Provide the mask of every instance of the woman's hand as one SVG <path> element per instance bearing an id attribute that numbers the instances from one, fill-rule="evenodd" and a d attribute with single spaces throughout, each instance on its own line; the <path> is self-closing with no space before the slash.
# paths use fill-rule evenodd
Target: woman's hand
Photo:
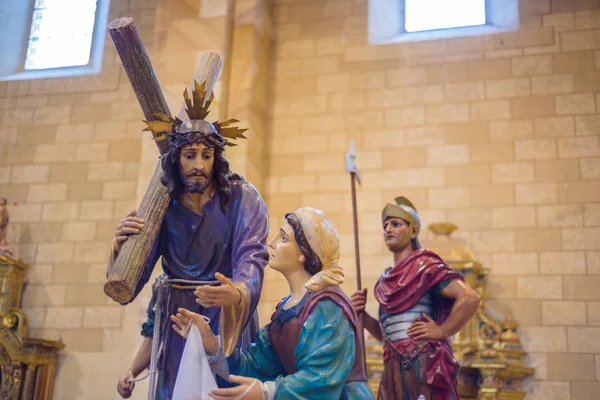
<path id="1" fill-rule="evenodd" d="M 187 327 L 191 320 L 197 325 L 201 335 L 205 351 L 209 354 L 217 354 L 219 350 L 219 344 L 218 339 L 214 334 L 202 315 L 195 313 L 183 308 L 179 308 L 176 315 L 171 315 L 170 318 L 174 325 L 172 326 L 175 331 L 183 337 L 187 339 L 189 331 Z"/>
<path id="2" fill-rule="evenodd" d="M 262 392 L 262 383 L 257 379 L 240 376 L 230 375 L 229 380 L 231 382 L 240 384 L 238 386 L 231 388 L 213 389 L 208 393 L 210 397 L 216 400 L 230 400 L 234 399 L 247 400 L 262 400 L 263 397 Z"/>

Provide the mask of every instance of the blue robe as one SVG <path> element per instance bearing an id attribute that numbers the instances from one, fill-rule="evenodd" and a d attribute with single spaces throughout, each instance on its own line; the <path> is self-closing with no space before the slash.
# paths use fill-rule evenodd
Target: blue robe
<path id="1" fill-rule="evenodd" d="M 297 345 L 294 352 L 296 373 L 287 375 L 270 342 L 268 325 L 259 331 L 257 341 L 249 346 L 247 350 L 238 354 L 238 359 L 229 363 L 234 374 L 258 379 L 263 382 L 275 381 L 276 387 L 275 400 L 310 399 L 340 399 L 345 400 L 374 399 L 366 381 L 345 382 L 354 364 L 355 344 L 354 329 L 340 306 L 331 300 L 321 300 L 312 309 L 301 329 Z M 289 318 L 296 315 L 304 304 L 300 303 L 282 312 L 284 320 L 279 322 L 284 323 Z M 218 373 L 218 365 L 213 365 Z M 219 362 L 215 358 L 215 364 Z"/>
<path id="2" fill-rule="evenodd" d="M 266 242 L 268 233 L 268 216 L 266 207 L 256 188 L 244 181 L 234 179 L 231 183 L 231 196 L 225 214 L 221 209 L 219 195 L 215 195 L 204 207 L 204 215 L 196 214 L 173 199 L 166 212 L 159 235 L 155 243 L 135 293 L 136 297 L 149 279 L 158 258 L 162 256 L 162 266 L 167 277 L 190 280 L 214 280 L 215 272 L 220 272 L 234 281 L 244 283 L 251 293 L 250 317 L 240 339 L 240 346 L 244 348 L 256 339 L 256 333 L 259 327 L 256 309 L 262 286 L 264 267 L 268 261 Z M 210 325 L 214 333 L 218 335 L 221 307 L 204 308 L 195 302 L 194 290 L 168 288 L 163 294 L 161 309 L 162 316 L 161 337 L 163 341 L 163 350 L 158 365 L 159 371 L 157 399 L 171 399 L 185 341 L 181 336 L 174 332 L 168 317 L 176 313 L 177 308 L 182 307 L 210 318 Z M 154 313 L 150 305 L 149 319 L 143 326 L 142 335 L 151 336 L 154 323 Z"/>

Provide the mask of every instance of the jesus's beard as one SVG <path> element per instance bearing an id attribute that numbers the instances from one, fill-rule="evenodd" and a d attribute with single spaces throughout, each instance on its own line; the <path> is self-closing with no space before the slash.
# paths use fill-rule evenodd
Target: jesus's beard
<path id="1" fill-rule="evenodd" d="M 205 182 L 193 180 L 190 179 L 190 177 L 194 177 L 196 175 L 192 175 L 186 176 L 182 175 L 181 178 L 185 187 L 187 191 L 193 194 L 200 194 L 200 195 L 204 194 L 211 182 L 210 180 L 206 180 Z"/>

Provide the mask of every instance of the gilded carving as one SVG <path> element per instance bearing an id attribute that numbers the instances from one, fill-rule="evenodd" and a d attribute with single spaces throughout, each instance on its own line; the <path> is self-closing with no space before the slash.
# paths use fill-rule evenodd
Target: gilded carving
<path id="1" fill-rule="evenodd" d="M 1 374 L 0 389 L 0 399 L 47 400 L 51 398 L 56 360 L 59 351 L 64 347 L 63 343 L 32 338 L 28 336 L 27 318 L 24 312 L 20 309 L 25 273 L 29 266 L 0 253 L 0 319 L 0 370 Z"/>

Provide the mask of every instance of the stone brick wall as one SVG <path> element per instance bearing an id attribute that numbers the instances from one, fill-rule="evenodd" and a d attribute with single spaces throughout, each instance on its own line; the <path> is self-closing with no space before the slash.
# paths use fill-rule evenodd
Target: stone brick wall
<path id="1" fill-rule="evenodd" d="M 279 227 L 283 214 L 305 204 L 323 208 L 341 232 L 342 260 L 349 278 L 343 288 L 350 294 L 355 283 L 349 176 L 344 173 L 344 153 L 353 137 L 364 182 L 358 194 L 363 282 L 369 289 L 391 259 L 381 240 L 379 216 L 382 206 L 399 194 L 406 194 L 418 206 L 425 224 L 442 220 L 457 223 L 461 228 L 455 235 L 468 243 L 491 271 L 489 307 L 502 317 L 511 309 L 521 326 L 521 335 L 537 371 L 532 399 L 592 399 L 600 384 L 600 276 L 600 112 L 600 2 L 596 0 L 520 0 L 522 30 L 503 34 L 380 46 L 367 45 L 367 0 L 278 0 L 272 9 L 267 0 L 237 0 L 228 115 L 248 121 L 249 141 L 229 153 L 233 169 L 251 178 L 268 202 L 272 227 Z M 139 327 L 149 295 L 146 289 L 134 304 L 122 309 L 102 294 L 108 245 L 117 221 L 138 204 L 156 162 L 155 144 L 142 133 L 141 112 L 111 42 L 106 40 L 103 74 L 94 76 L 0 83 L 0 196 L 8 197 L 12 222 L 8 240 L 31 267 L 24 302 L 34 336 L 65 340 L 67 347 L 59 365 L 55 399 L 115 399 L 115 381 L 130 363 L 139 339 Z M 182 93 L 204 51 L 224 52 L 226 20 L 225 1 L 157 0 L 112 0 L 111 18 L 134 15 L 172 111 L 179 111 Z M 260 310 L 263 324 L 288 288 L 281 277 L 267 269 Z M 221 82 L 217 82 L 212 119 L 220 117 Z M 143 383 L 136 388 L 135 399 L 146 397 Z M 272 65 L 268 63 L 271 37 L 275 36 Z M 271 96 L 270 117 L 266 105 Z"/>
<path id="2" fill-rule="evenodd" d="M 142 135 L 139 108 L 111 41 L 106 39 L 102 73 L 98 75 L 0 83 L 0 195 L 8 198 L 11 221 L 8 239 L 24 262 L 30 265 L 27 285 L 23 298 L 23 307 L 28 316 L 31 336 L 54 340 L 61 339 L 67 346 L 59 361 L 55 399 L 95 398 L 88 393 L 102 394 L 102 387 L 114 387 L 116 373 L 105 366 L 118 367 L 121 355 L 112 351 L 112 335 L 121 329 L 125 312 L 103 294 L 108 246 L 118 219 L 135 205 Z M 151 45 L 155 2 L 112 1 L 110 19 L 125 15 L 134 16 L 146 43 Z"/>
<path id="3" fill-rule="evenodd" d="M 230 83 L 228 93 L 227 109 L 223 118 L 234 118 L 242 121 L 243 126 L 248 128 L 247 140 L 240 140 L 237 147 L 227 149 L 228 157 L 232 170 L 241 174 L 263 194 L 268 171 L 268 164 L 265 160 L 268 156 L 267 140 L 270 115 L 270 90 L 272 82 L 270 78 L 272 38 L 273 34 L 272 5 L 269 0 L 242 0 L 234 2 L 231 56 L 226 66 L 230 71 Z"/>
<path id="4" fill-rule="evenodd" d="M 357 161 L 365 181 L 358 194 L 363 282 L 371 289 L 377 277 L 392 260 L 381 239 L 380 213 L 384 204 L 403 193 L 417 205 L 425 225 L 439 221 L 455 222 L 461 228 L 455 235 L 470 245 L 490 270 L 490 307 L 501 318 L 511 309 L 521 327 L 520 334 L 536 369 L 535 391 L 529 399 L 593 399 L 600 388 L 600 238 L 600 1 L 520 0 L 521 29 L 516 32 L 424 42 L 370 46 L 367 42 L 367 0 L 278 0 L 275 7 L 275 30 L 274 93 L 269 181 L 267 195 L 273 227 L 278 226 L 284 213 L 304 204 L 321 208 L 329 215 L 341 233 L 342 261 L 349 277 L 344 287 L 349 294 L 355 287 L 354 258 L 349 177 L 344 172 L 344 153 L 353 137 L 358 149 Z M 261 310 L 266 314 L 287 290 L 281 279 L 268 271 Z"/>

